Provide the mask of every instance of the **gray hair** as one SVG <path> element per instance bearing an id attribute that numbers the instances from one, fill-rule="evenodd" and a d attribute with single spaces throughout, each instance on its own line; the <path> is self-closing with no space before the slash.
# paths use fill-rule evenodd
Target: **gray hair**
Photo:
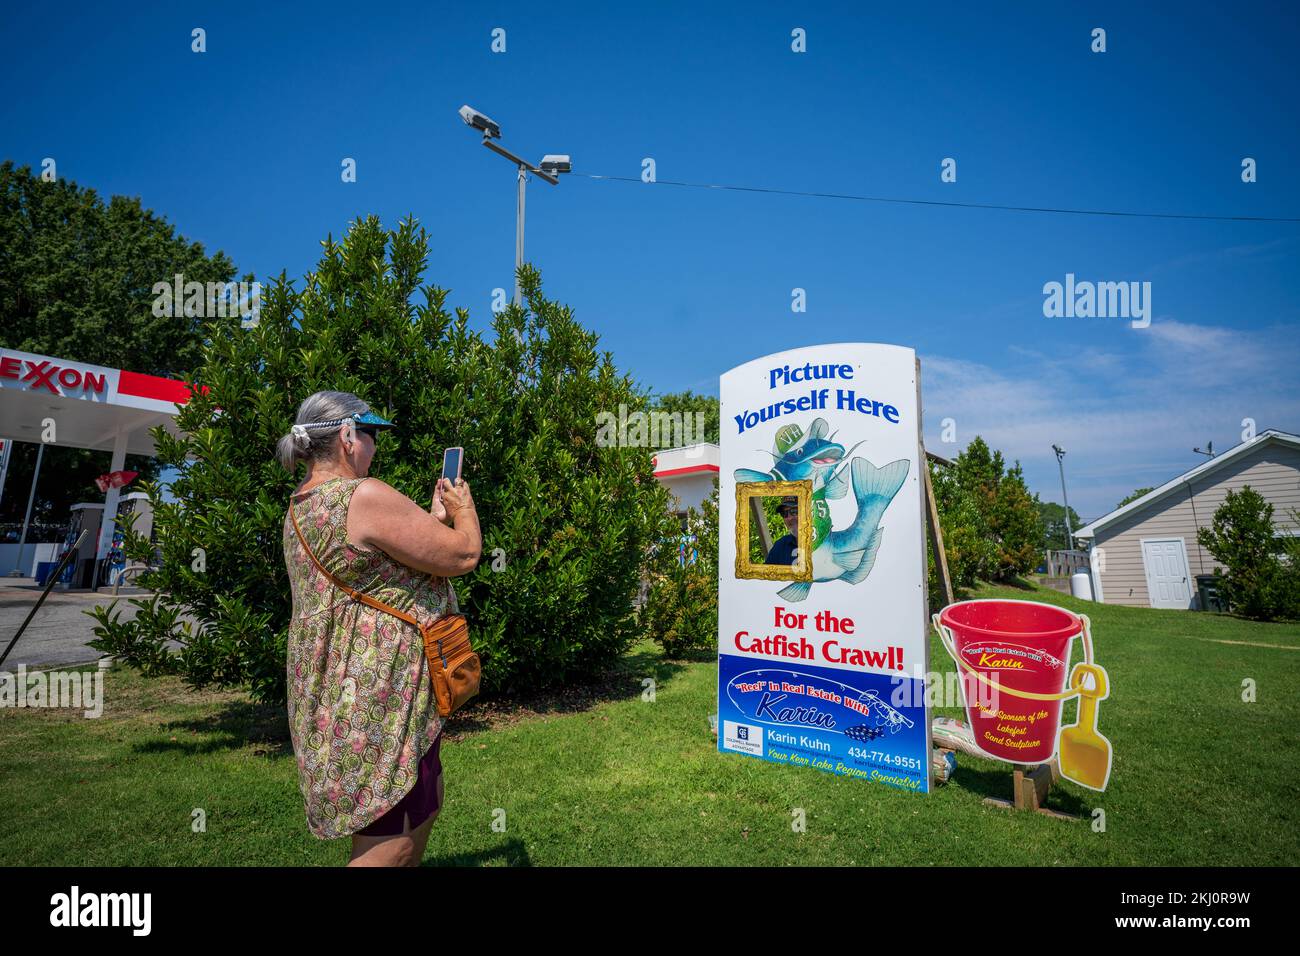
<path id="1" fill-rule="evenodd" d="M 299 407 L 294 428 L 279 440 L 276 447 L 276 459 L 291 474 L 300 460 L 319 461 L 332 455 L 338 435 L 337 426 L 354 414 L 369 412 L 369 405 L 352 393 L 334 391 L 319 391 L 306 398 Z"/>

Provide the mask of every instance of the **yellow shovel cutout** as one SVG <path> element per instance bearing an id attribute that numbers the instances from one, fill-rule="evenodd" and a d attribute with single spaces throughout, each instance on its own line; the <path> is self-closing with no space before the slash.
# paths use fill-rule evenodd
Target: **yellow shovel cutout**
<path id="1" fill-rule="evenodd" d="M 1109 680 L 1105 669 L 1093 662 L 1089 618 L 1085 615 L 1080 615 L 1083 622 L 1085 661 L 1075 665 L 1070 677 L 1069 693 L 1079 695 L 1080 701 L 1076 724 L 1062 727 L 1059 738 L 1058 757 L 1061 775 L 1085 787 L 1100 791 L 1105 790 L 1111 770 L 1113 749 L 1108 739 L 1101 735 L 1097 729 L 1099 702 L 1109 696 Z"/>

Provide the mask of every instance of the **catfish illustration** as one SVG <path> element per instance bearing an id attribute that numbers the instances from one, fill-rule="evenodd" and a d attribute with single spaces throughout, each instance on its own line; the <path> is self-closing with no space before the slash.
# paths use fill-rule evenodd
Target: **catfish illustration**
<path id="1" fill-rule="evenodd" d="M 742 467 L 733 473 L 737 482 L 790 481 L 811 480 L 813 582 L 843 580 L 853 585 L 862 582 L 871 572 L 884 536 L 878 521 L 905 481 L 911 462 L 902 458 L 879 468 L 861 456 L 848 461 L 848 480 L 842 463 L 849 459 L 843 446 L 833 441 L 834 435 L 826 436 L 828 424 L 820 417 L 812 423 L 806 437 L 799 425 L 784 425 L 775 436 L 774 466 L 768 473 Z M 853 523 L 841 530 L 833 530 L 828 500 L 841 498 L 847 493 L 850 483 L 859 509 Z M 792 603 L 806 600 L 812 582 L 794 582 L 777 592 L 781 598 Z"/>

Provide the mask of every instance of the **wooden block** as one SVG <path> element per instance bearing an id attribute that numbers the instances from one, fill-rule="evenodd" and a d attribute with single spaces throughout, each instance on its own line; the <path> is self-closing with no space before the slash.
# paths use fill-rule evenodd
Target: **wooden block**
<path id="1" fill-rule="evenodd" d="M 1019 800 L 1020 808 L 1028 810 L 1037 810 L 1039 805 L 1035 779 L 1032 773 L 1026 772 L 1019 776 L 1019 789 L 1020 795 Z"/>
<path id="2" fill-rule="evenodd" d="M 1033 808 L 1038 810 L 1045 801 L 1053 782 L 1051 771 L 1049 765 L 1038 765 L 1034 770 L 1031 776 L 1034 794 L 1033 799 Z"/>
<path id="3" fill-rule="evenodd" d="M 1047 764 L 1033 766 L 1013 765 L 1013 799 L 1015 808 L 1025 810 L 1039 810 L 1053 783 L 1052 772 Z"/>

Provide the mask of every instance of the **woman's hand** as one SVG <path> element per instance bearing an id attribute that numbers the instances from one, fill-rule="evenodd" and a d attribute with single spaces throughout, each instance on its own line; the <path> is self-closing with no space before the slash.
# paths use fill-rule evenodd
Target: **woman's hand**
<path id="1" fill-rule="evenodd" d="M 439 497 L 446 514 L 448 521 L 454 523 L 456 517 L 459 512 L 467 509 L 471 512 L 475 512 L 475 504 L 468 484 L 462 477 L 453 485 L 450 480 L 444 477 L 440 479 L 438 485 Z"/>
<path id="2" fill-rule="evenodd" d="M 435 486 L 433 498 L 429 511 L 434 518 L 445 525 L 451 525 L 448 513 L 442 498 L 442 484 L 441 479 Z"/>

